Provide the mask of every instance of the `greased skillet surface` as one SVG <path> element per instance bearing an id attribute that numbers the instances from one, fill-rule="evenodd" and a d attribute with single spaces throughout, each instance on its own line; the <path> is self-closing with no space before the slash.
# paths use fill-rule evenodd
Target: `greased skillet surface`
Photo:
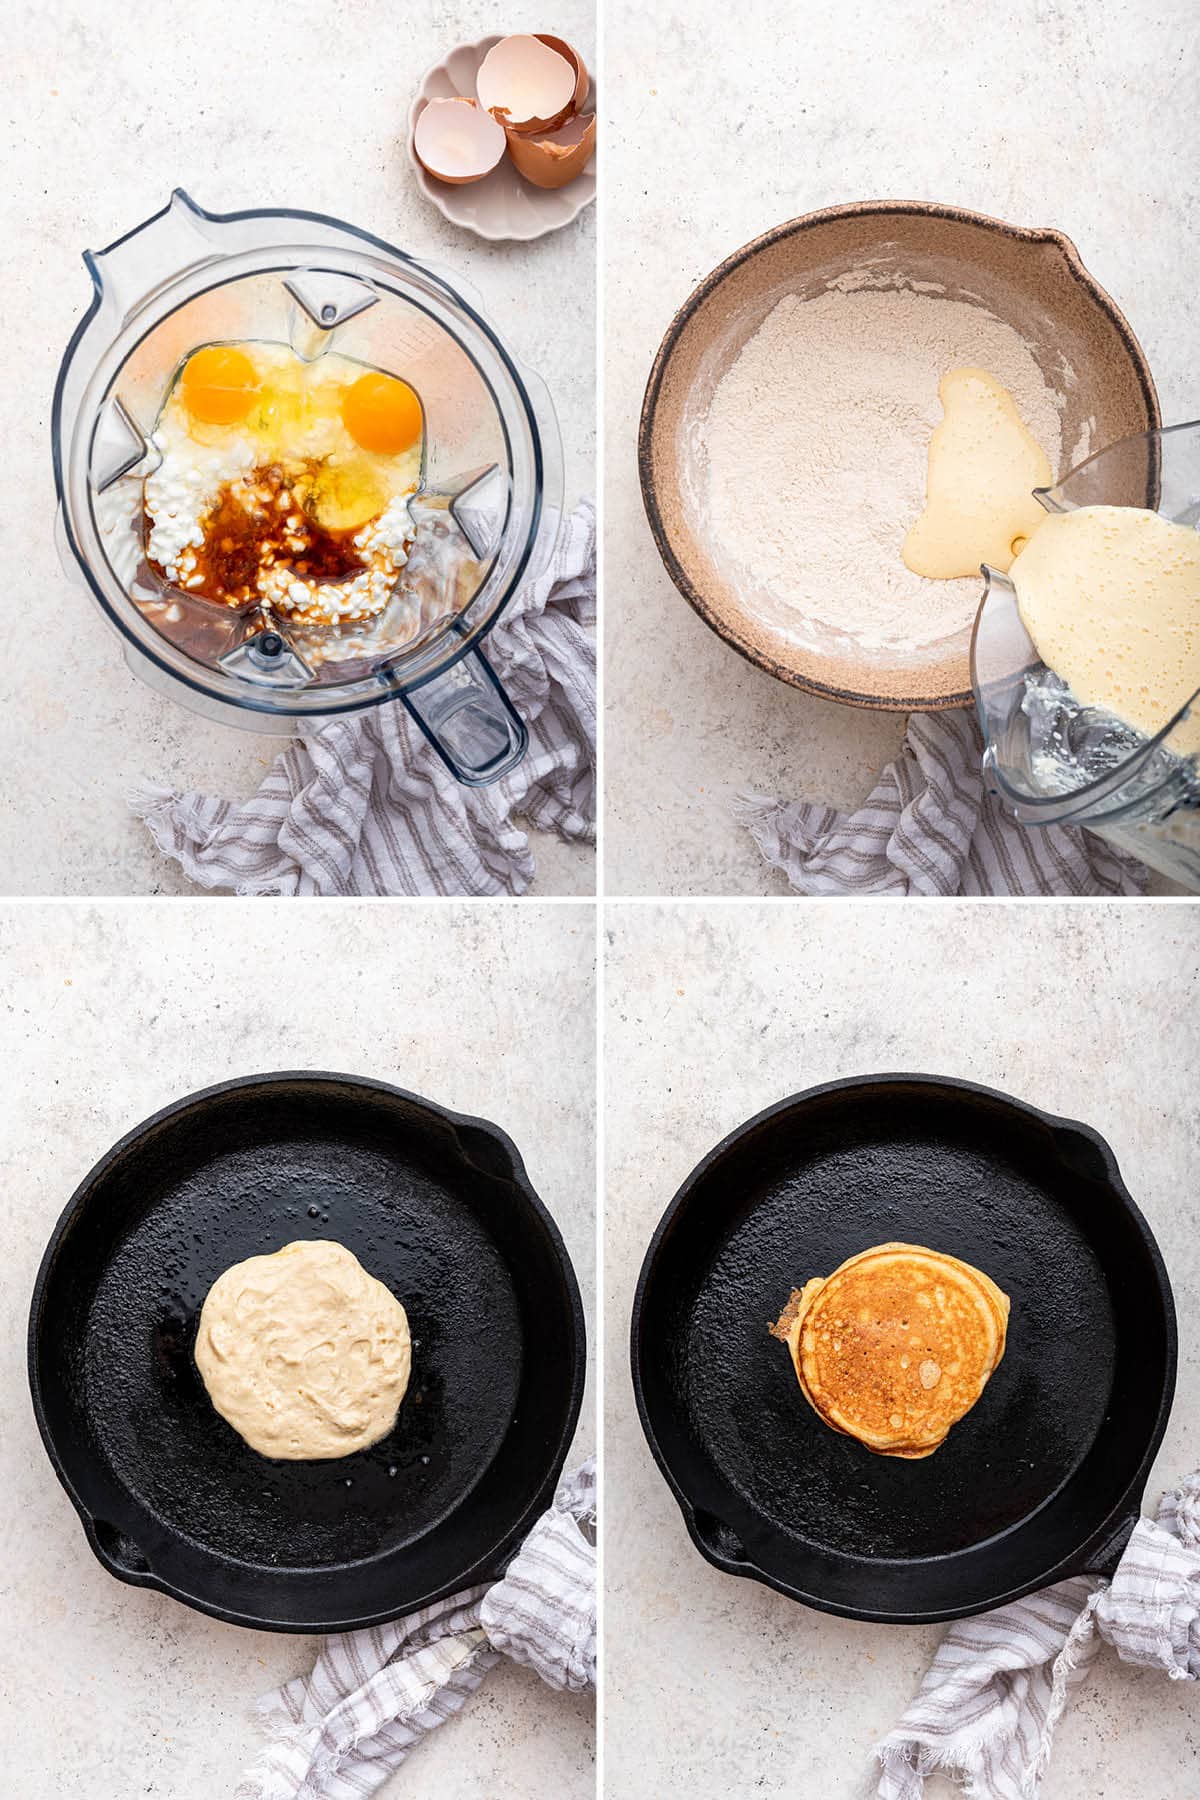
<path id="1" fill-rule="evenodd" d="M 1112 1303 L 1098 1258 L 1072 1217 L 1030 1171 L 959 1135 L 949 1121 L 925 1138 L 904 1138 L 880 1115 L 856 1145 L 816 1133 L 806 1142 L 802 1171 L 765 1170 L 720 1241 L 685 1322 L 685 1393 L 689 1415 L 721 1472 L 765 1517 L 829 1550 L 868 1558 L 936 1555 L 978 1542 L 1028 1516 L 1076 1470 L 1094 1440 L 1109 1400 L 1115 1356 Z M 797 1286 L 813 1274 L 828 1274 L 855 1251 L 894 1239 L 925 1243 L 983 1268 L 1011 1299 L 1007 1350 L 976 1405 L 953 1428 L 928 1467 L 876 1455 L 822 1424 L 802 1397 L 786 1348 L 767 1335 L 766 1323 L 786 1301 L 776 1271 L 795 1268 Z"/>
<path id="2" fill-rule="evenodd" d="M 379 1082 L 306 1071 L 245 1078 L 184 1098 L 122 1138 L 81 1184 L 52 1237 L 35 1287 L 30 1322 L 30 1380 L 42 1436 L 99 1559 L 119 1578 L 163 1589 L 225 1619 L 289 1630 L 336 1629 L 389 1617 L 474 1579 L 493 1577 L 552 1491 L 579 1412 L 585 1356 L 580 1293 L 558 1231 L 530 1186 L 517 1150 L 501 1130 Z M 212 1408 L 191 1357 L 200 1305 L 213 1280 L 232 1262 L 299 1237 L 337 1237 L 406 1304 L 414 1340 L 413 1374 L 395 1429 L 376 1446 L 335 1462 L 275 1463 L 256 1455 Z"/>
<path id="3" fill-rule="evenodd" d="M 87 1318 L 86 1404 L 99 1448 L 121 1480 L 170 1526 L 239 1560 L 313 1566 L 354 1560 L 418 1538 L 448 1507 L 462 1502 L 490 1463 L 511 1422 L 519 1391 L 523 1345 L 517 1296 L 497 1246 L 444 1174 L 422 1168 L 383 1140 L 354 1142 L 291 1133 L 273 1126 L 269 1141 L 211 1155 L 166 1190 L 118 1244 L 100 1274 Z M 371 1448 L 332 1460 L 288 1464 L 259 1457 L 214 1410 L 193 1361 L 199 1311 L 215 1276 L 234 1262 L 299 1238 L 322 1236 L 339 1240 L 404 1303 L 415 1344 L 410 1382 L 394 1429 Z M 145 1355 L 147 1327 L 154 1355 Z"/>
<path id="4" fill-rule="evenodd" d="M 780 1102 L 733 1132 L 696 1167 L 663 1217 L 644 1260 L 631 1322 L 634 1383 L 643 1427 L 699 1550 L 720 1568 L 758 1578 L 808 1603 L 854 1616 L 912 1622 L 980 1610 L 1073 1569 L 1103 1565 L 1105 1552 L 1130 1527 L 1173 1395 L 1176 1346 L 1171 1288 L 1151 1234 L 1125 1190 L 1111 1152 L 1097 1133 L 965 1081 L 889 1074 L 834 1082 Z M 1006 1355 L 977 1405 L 929 1460 L 882 1458 L 825 1427 L 802 1399 L 786 1350 L 766 1332 L 791 1288 L 874 1243 L 892 1240 L 922 1243 L 960 1255 L 995 1278 L 1013 1299 Z"/>

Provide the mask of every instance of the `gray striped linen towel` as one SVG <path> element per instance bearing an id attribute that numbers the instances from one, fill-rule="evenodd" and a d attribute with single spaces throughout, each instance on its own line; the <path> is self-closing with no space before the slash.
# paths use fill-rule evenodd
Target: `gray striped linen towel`
<path id="1" fill-rule="evenodd" d="M 820 804 L 743 794 L 735 803 L 735 814 L 749 829 L 767 863 L 784 873 L 793 889 L 807 896 L 1126 895 L 1144 891 L 1145 870 L 1089 832 L 1061 826 L 1026 828 L 1007 817 L 995 797 L 987 792 L 982 773 L 982 739 L 973 710 L 911 715 L 900 755 L 884 769 L 871 795 L 850 815 Z"/>
<path id="2" fill-rule="evenodd" d="M 399 702 L 326 722 L 306 740 L 296 740 L 277 758 L 256 794 L 244 803 L 142 783 L 128 798 L 162 850 L 198 885 L 250 895 L 349 896 L 485 896 L 524 893 L 536 872 L 529 841 L 518 820 L 571 841 L 594 841 L 596 726 L 595 674 L 596 538 L 594 506 L 585 501 L 565 520 L 547 569 L 513 597 L 488 638 L 488 653 L 502 670 L 506 688 L 529 729 L 529 746 L 521 765 L 492 786 L 469 790 L 453 780 Z"/>
<path id="3" fill-rule="evenodd" d="M 1162 1499 L 1155 1519 L 1144 1517 L 1137 1523 L 1111 1583 L 1078 1576 L 987 1614 L 953 1623 L 939 1648 L 918 1693 L 897 1728 L 877 1748 L 883 1770 L 877 1800 L 921 1800 L 927 1776 L 939 1771 L 957 1781 L 971 1800 L 1034 1800 L 1049 1760 L 1054 1730 L 1068 1697 L 1105 1640 L 1123 1661 L 1165 1671 L 1172 1680 L 1195 1679 L 1200 1673 L 1200 1474 L 1199 1470 Z"/>
<path id="4" fill-rule="evenodd" d="M 549 1686 L 561 1690 L 594 1689 L 596 1677 L 596 1463 L 593 1457 L 560 1481 L 552 1505 L 533 1527 L 502 1579 L 491 1587 L 476 1587 L 385 1625 L 324 1640 L 314 1668 L 260 1701 L 256 1710 L 272 1741 L 238 1784 L 233 1800 L 363 1800 L 383 1784 L 427 1733 L 458 1713 L 502 1656 L 532 1668 Z"/>

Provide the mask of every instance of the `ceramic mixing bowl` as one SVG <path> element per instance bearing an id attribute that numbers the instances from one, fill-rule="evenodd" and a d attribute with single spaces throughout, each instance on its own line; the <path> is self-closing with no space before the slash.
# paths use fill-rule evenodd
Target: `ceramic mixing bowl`
<path id="1" fill-rule="evenodd" d="M 640 478 L 650 527 L 672 580 L 709 626 L 750 660 L 782 680 L 835 701 L 888 710 L 932 710 L 970 702 L 970 622 L 956 636 L 901 654 L 852 648 L 843 637 L 813 629 L 798 643 L 757 602 L 753 607 L 719 563 L 694 500 L 705 416 L 716 385 L 780 298 L 792 292 L 808 299 L 865 270 L 873 284 L 888 276 L 899 286 L 930 284 L 930 291 L 984 307 L 1025 339 L 1050 389 L 1061 399 L 1064 456 L 1082 440 L 1094 448 L 1162 423 L 1146 357 L 1119 309 L 1085 268 L 1073 244 L 1057 230 L 1022 228 L 963 210 L 926 203 L 872 202 L 823 209 L 777 227 L 737 251 L 707 277 L 676 314 L 656 357 L 646 390 L 639 436 Z"/>

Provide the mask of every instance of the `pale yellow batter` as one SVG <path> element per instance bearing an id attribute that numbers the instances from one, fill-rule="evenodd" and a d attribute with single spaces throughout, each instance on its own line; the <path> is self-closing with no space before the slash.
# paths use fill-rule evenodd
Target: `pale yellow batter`
<path id="1" fill-rule="evenodd" d="M 968 367 L 952 370 L 941 379 L 938 390 L 945 417 L 934 429 L 929 442 L 925 510 L 903 542 L 903 561 L 913 572 L 931 579 L 950 579 L 978 574 L 982 562 L 1007 573 L 1014 557 L 1046 516 L 1031 490 L 1051 484 L 1052 471 L 1046 455 L 1026 428 L 1010 394 L 983 369 Z"/>
<path id="2" fill-rule="evenodd" d="M 1147 735 L 1155 735 L 1200 687 L 1200 534 L 1141 508 L 1093 506 L 1047 517 L 1010 569 L 1021 617 L 1044 662 L 1067 683 L 1077 701 L 1109 711 Z M 1200 752 L 1200 718 L 1191 717 L 1170 742 L 1183 754 Z"/>
<path id="3" fill-rule="evenodd" d="M 214 1406 L 256 1452 L 277 1460 L 328 1460 L 368 1447 L 391 1431 L 409 1380 L 411 1361 L 410 1331 L 403 1306 L 343 1245 L 327 1240 L 294 1241 L 273 1254 L 255 1256 L 233 1265 L 213 1283 L 202 1308 L 194 1358 Z"/>

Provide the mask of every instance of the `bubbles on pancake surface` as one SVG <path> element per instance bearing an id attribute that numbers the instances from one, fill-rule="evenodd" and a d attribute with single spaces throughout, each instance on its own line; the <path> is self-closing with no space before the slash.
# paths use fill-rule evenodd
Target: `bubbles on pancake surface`
<path id="1" fill-rule="evenodd" d="M 1004 1352 L 1009 1298 L 981 1271 L 955 1257 L 917 1245 L 887 1243 L 849 1257 L 829 1278 L 814 1278 L 794 1292 L 770 1332 L 788 1345 L 801 1391 L 823 1422 L 878 1454 L 915 1459 L 933 1454 L 951 1429 L 977 1401 Z"/>

